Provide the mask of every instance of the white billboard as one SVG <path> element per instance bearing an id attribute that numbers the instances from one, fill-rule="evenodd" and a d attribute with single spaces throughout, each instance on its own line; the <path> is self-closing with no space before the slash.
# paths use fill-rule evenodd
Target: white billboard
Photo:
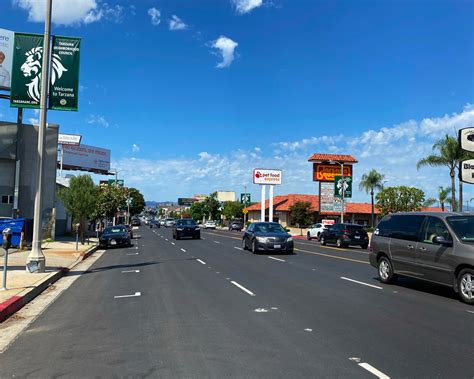
<path id="1" fill-rule="evenodd" d="M 469 159 L 471 160 L 466 160 L 461 162 L 460 164 L 459 171 L 460 176 L 459 178 L 462 182 L 474 184 L 474 159 Z"/>
<path id="2" fill-rule="evenodd" d="M 102 172 L 110 170 L 110 150 L 92 146 L 84 145 L 83 144 L 78 146 L 70 145 L 62 145 L 63 153 L 63 165 L 64 169 L 73 169 L 89 171 L 95 171 Z"/>
<path id="3" fill-rule="evenodd" d="M 459 130 L 459 142 L 462 149 L 467 151 L 474 152 L 474 127 L 469 127 L 471 128 L 464 128 Z"/>
<path id="4" fill-rule="evenodd" d="M 272 185 L 282 185 L 282 171 L 275 169 L 253 169 L 253 184 Z"/>
<path id="5" fill-rule="evenodd" d="M 14 37 L 14 32 L 12 31 L 0 28 L 0 88 L 5 88 L 10 89 L 11 85 L 11 77 L 13 57 Z"/>
<path id="6" fill-rule="evenodd" d="M 80 144 L 82 137 L 81 135 L 77 135 L 65 134 L 59 133 L 58 138 L 58 144 L 65 145 L 80 145 Z"/>

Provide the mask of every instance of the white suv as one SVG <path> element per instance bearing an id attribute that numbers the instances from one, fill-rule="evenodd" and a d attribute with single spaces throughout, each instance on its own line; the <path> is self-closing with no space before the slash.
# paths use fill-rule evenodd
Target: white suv
<path id="1" fill-rule="evenodd" d="M 312 225 L 310 229 L 308 230 L 307 235 L 307 240 L 310 240 L 315 238 L 319 240 L 320 235 L 323 231 L 327 229 L 327 227 L 321 223 L 317 223 L 317 224 Z"/>

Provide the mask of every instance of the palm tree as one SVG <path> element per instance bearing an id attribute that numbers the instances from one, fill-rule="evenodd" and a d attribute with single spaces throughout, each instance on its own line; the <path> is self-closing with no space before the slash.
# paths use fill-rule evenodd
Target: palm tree
<path id="1" fill-rule="evenodd" d="M 456 210 L 455 183 L 455 171 L 458 166 L 460 161 L 464 158 L 465 154 L 460 147 L 457 139 L 446 134 L 445 138 L 436 141 L 432 149 L 438 153 L 436 154 L 432 154 L 420 160 L 417 164 L 417 170 L 424 166 L 431 166 L 433 167 L 448 166 L 451 179 L 451 200 L 452 210 Z"/>
<path id="2" fill-rule="evenodd" d="M 359 185 L 359 190 L 367 192 L 365 193 L 370 193 L 371 197 L 371 227 L 374 228 L 374 191 L 383 189 L 384 179 L 384 175 L 379 173 L 373 168 L 369 173 L 362 176 L 361 181 Z"/>
<path id="3" fill-rule="evenodd" d="M 441 185 L 438 190 L 438 200 L 440 204 L 442 210 L 444 213 L 444 205 L 447 200 L 449 195 L 451 191 L 451 188 L 443 188 Z"/>
<path id="4" fill-rule="evenodd" d="M 435 204 L 438 200 L 434 198 L 430 198 L 426 199 L 423 203 L 423 208 L 431 207 L 431 206 Z"/>

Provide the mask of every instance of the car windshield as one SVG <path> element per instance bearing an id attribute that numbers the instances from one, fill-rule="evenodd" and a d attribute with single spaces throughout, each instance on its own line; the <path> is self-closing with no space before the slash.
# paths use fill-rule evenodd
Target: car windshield
<path id="1" fill-rule="evenodd" d="M 448 217 L 447 220 L 448 223 L 454 231 L 456 235 L 461 241 L 466 242 L 474 243 L 474 216 L 454 216 L 452 217 Z"/>
<path id="2" fill-rule="evenodd" d="M 126 231 L 127 230 L 123 227 L 109 227 L 104 230 L 104 234 L 121 233 L 125 233 Z"/>
<path id="3" fill-rule="evenodd" d="M 193 220 L 180 220 L 177 222 L 177 226 L 195 226 L 196 224 L 197 223 Z"/>
<path id="4" fill-rule="evenodd" d="M 256 224 L 255 227 L 255 232 L 259 232 L 266 233 L 276 232 L 280 233 L 281 232 L 286 232 L 280 224 Z"/>

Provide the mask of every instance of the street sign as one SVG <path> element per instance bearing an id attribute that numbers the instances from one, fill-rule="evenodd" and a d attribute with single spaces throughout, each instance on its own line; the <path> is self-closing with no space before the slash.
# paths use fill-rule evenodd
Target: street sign
<path id="1" fill-rule="evenodd" d="M 341 198 L 342 194 L 342 189 L 344 185 L 344 198 L 351 198 L 352 196 L 352 177 L 340 176 L 335 176 L 334 179 L 334 197 Z"/>
<path id="2" fill-rule="evenodd" d="M 474 152 L 474 127 L 469 127 L 471 128 L 464 128 L 459 130 L 458 137 L 459 143 L 462 149 L 470 152 Z"/>
<path id="3" fill-rule="evenodd" d="M 80 135 L 64 134 L 60 133 L 58 135 L 58 144 L 67 145 L 72 145 L 79 146 L 82 138 L 82 136 Z"/>
<path id="4" fill-rule="evenodd" d="M 124 185 L 124 180 L 120 179 L 117 180 L 117 185 L 121 187 L 125 186 Z M 115 185 L 115 179 L 109 179 L 108 181 L 108 185 Z"/>
<path id="5" fill-rule="evenodd" d="M 247 204 L 247 205 L 251 204 L 251 194 L 249 193 L 241 193 L 240 196 L 240 200 L 241 204 Z"/>
<path id="6" fill-rule="evenodd" d="M 470 159 L 470 160 L 463 161 L 460 163 L 459 172 L 459 180 L 466 183 L 474 184 L 474 159 Z"/>
<path id="7" fill-rule="evenodd" d="M 245 207 L 242 212 L 243 214 L 247 214 L 249 212 Z"/>

